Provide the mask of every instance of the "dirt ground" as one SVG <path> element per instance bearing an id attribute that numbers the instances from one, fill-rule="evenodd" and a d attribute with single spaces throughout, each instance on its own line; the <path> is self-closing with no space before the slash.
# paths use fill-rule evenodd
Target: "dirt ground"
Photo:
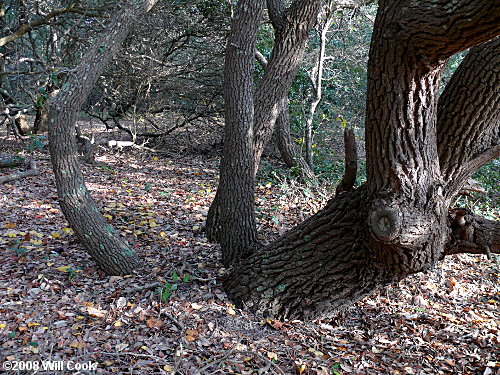
<path id="1" fill-rule="evenodd" d="M 47 151 L 34 151 L 40 174 L 0 186 L 0 363 L 25 361 L 59 361 L 96 364 L 96 371 L 50 371 L 37 373 L 157 374 L 472 374 L 481 375 L 500 374 L 500 317 L 499 258 L 489 262 L 485 256 L 456 255 L 448 258 L 436 268 L 376 292 L 350 308 L 344 321 L 278 321 L 260 318 L 233 306 L 221 287 L 220 280 L 227 271 L 221 266 L 219 248 L 204 237 L 203 228 L 208 208 L 216 190 L 218 158 L 216 154 L 154 153 L 141 150 L 100 149 L 96 165 L 82 165 L 88 187 L 108 221 L 117 228 L 144 260 L 145 272 L 127 277 L 108 277 L 100 272 L 78 242 L 60 211 Z M 259 181 L 256 208 L 263 242 L 271 240 L 318 209 L 325 197 L 308 193 L 289 182 Z M 26 167 L 0 170 L 0 175 L 13 173 Z M 5 151 L 12 140 L 3 138 L 0 143 Z M 34 373 L 20 369 L 6 373 Z"/>

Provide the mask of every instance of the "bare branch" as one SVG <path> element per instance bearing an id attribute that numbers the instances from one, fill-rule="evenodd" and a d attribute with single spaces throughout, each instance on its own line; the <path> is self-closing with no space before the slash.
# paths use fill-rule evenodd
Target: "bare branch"
<path id="1" fill-rule="evenodd" d="M 451 1 L 447 0 L 429 1 L 425 2 L 408 0 L 400 8 L 398 12 L 399 21 L 391 26 L 395 29 L 397 37 L 403 40 L 407 40 L 410 49 L 414 50 L 416 55 L 426 56 L 430 63 L 436 63 L 441 59 L 445 59 L 456 53 L 487 41 L 500 33 L 500 2 L 493 0 L 459 0 Z M 385 0 L 380 2 L 380 7 L 386 7 L 394 1 Z"/>
<path id="2" fill-rule="evenodd" d="M 0 38 L 0 47 L 1 47 L 10 42 L 17 40 L 25 34 L 34 29 L 41 26 L 47 25 L 54 18 L 62 14 L 69 13 L 79 14 L 91 18 L 95 18 L 97 17 L 106 18 L 109 16 L 99 13 L 89 12 L 85 10 L 80 8 L 75 8 L 72 4 L 72 6 L 64 8 L 55 9 L 42 18 L 32 21 L 22 25 L 14 32 L 4 37 Z"/>
<path id="3" fill-rule="evenodd" d="M 4 176 L 0 176 L 0 184 L 10 182 L 24 178 L 29 176 L 36 175 L 40 173 L 40 170 L 37 168 L 35 160 L 31 159 L 29 165 L 29 169 L 25 171 L 18 172 L 8 175 Z"/>
<path id="4" fill-rule="evenodd" d="M 341 182 L 336 189 L 336 194 L 338 195 L 342 192 L 347 191 L 352 189 L 354 185 L 356 180 L 357 166 L 357 145 L 353 129 L 349 128 L 345 128 L 344 131 L 345 162 L 345 169 L 342 181 Z"/>

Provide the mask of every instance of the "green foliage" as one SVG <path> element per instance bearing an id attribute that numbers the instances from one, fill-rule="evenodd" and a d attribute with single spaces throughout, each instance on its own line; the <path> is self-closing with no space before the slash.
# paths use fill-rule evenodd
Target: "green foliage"
<path id="1" fill-rule="evenodd" d="M 479 182 L 480 185 L 486 190 L 486 194 L 476 193 L 471 193 L 467 195 L 460 195 L 456 196 L 452 205 L 458 207 L 464 207 L 468 208 L 477 214 L 492 220 L 500 220 L 500 190 L 499 186 L 500 176 L 500 159 L 496 159 L 482 167 L 473 175 L 473 179 Z"/>
<path id="2" fill-rule="evenodd" d="M 163 287 L 158 287 L 158 293 L 162 302 L 165 302 L 170 299 L 171 296 L 174 291 L 177 290 L 180 284 L 190 282 L 190 275 L 185 272 L 181 278 L 178 273 L 174 270 L 170 279 L 165 281 Z"/>
<path id="3" fill-rule="evenodd" d="M 47 143 L 47 137 L 43 135 L 29 135 L 30 140 L 31 140 L 28 146 L 28 152 L 31 153 L 36 150 L 40 150 L 44 148 Z"/>

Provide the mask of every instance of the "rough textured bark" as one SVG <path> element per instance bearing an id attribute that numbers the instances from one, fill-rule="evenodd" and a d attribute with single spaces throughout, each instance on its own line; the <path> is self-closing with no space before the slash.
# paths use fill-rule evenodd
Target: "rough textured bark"
<path id="1" fill-rule="evenodd" d="M 254 191 L 253 132 L 254 109 L 253 102 L 253 65 L 255 53 L 255 41 L 264 6 L 262 1 L 240 0 L 238 5 L 227 45 L 224 76 L 225 120 L 224 146 L 220 169 L 220 180 L 215 199 L 209 210 L 206 227 L 207 238 L 212 241 L 216 241 L 221 244 L 223 253 L 223 262 L 226 266 L 258 247 L 258 242 L 254 209 Z"/>
<path id="2" fill-rule="evenodd" d="M 343 176 L 342 180 L 336 189 L 336 195 L 337 195 L 345 191 L 351 190 L 353 188 L 356 181 L 357 169 L 357 162 L 358 158 L 357 149 L 357 145 L 353 129 L 345 128 L 344 131 L 344 138 L 345 160 L 345 167 Z"/>
<path id="3" fill-rule="evenodd" d="M 316 21 L 321 8 L 321 0 L 296 0 L 287 8 L 282 0 L 267 0 L 268 10 L 275 32 L 274 46 L 263 76 L 256 89 L 255 96 L 254 143 L 254 161 L 255 173 L 258 168 L 262 154 L 273 133 L 276 120 L 281 110 L 283 101 L 287 98 L 289 90 L 294 79 L 303 56 L 309 34 Z"/>
<path id="4" fill-rule="evenodd" d="M 498 109 L 500 105 L 500 95 L 497 84 L 500 80 L 500 38 L 496 38 L 491 41 L 472 49 L 465 58 L 453 76 L 439 100 L 437 126 L 439 159 L 446 188 L 447 197 L 452 197 L 459 191 L 466 180 L 478 168 L 491 160 L 500 156 L 500 113 Z M 465 99 L 457 103 L 457 98 Z"/>
<path id="5" fill-rule="evenodd" d="M 124 1 L 118 10 L 111 18 L 104 33 L 87 51 L 73 73 L 63 85 L 60 92 L 51 101 L 49 111 L 49 144 L 60 204 L 66 218 L 80 240 L 99 267 L 108 274 L 128 274 L 139 265 L 139 258 L 106 221 L 86 188 L 83 176 L 78 162 L 75 135 L 75 124 L 78 111 L 111 58 L 125 38 L 134 20 L 153 6 L 157 0 L 133 1 Z"/>
<path id="6" fill-rule="evenodd" d="M 470 1 L 465 0 L 426 2 L 381 0 L 374 28 L 369 60 L 366 127 L 367 184 L 359 189 L 341 193 L 329 202 L 325 208 L 272 244 L 236 265 L 225 280 L 226 292 L 239 304 L 264 314 L 282 318 L 308 318 L 333 315 L 379 286 L 431 267 L 448 254 L 461 251 L 499 253 L 498 223 L 463 215 L 448 215 L 450 201 L 445 177 L 448 165 L 457 164 L 456 156 L 446 165 L 440 165 L 436 129 L 460 128 L 460 124 L 437 125 L 437 92 L 444 62 L 451 54 L 483 42 L 500 34 L 500 3 L 493 1 Z M 457 118 L 469 109 L 462 104 L 468 97 L 485 95 L 484 85 L 475 84 L 474 93 L 465 98 L 453 94 L 447 111 Z M 498 115 L 499 108 L 494 100 L 474 100 L 474 109 L 480 113 L 496 112 L 495 116 L 482 116 L 473 125 L 486 130 L 486 122 Z M 461 178 L 470 173 L 458 168 L 446 179 Z M 467 86 L 472 78 L 457 71 L 461 86 Z M 453 140 L 461 153 L 466 145 L 463 140 Z M 487 150 L 471 147 L 488 155 L 493 145 Z M 484 63 L 488 70 L 499 68 Z M 461 139 L 461 131 L 454 133 Z"/>
<path id="7" fill-rule="evenodd" d="M 216 196 L 210 208 L 206 228 L 208 239 L 221 242 L 224 264 L 228 265 L 233 261 L 249 254 L 259 247 L 255 223 L 255 214 L 253 208 L 254 180 L 263 150 L 272 135 L 276 119 L 294 78 L 302 57 L 309 32 L 315 21 L 321 5 L 321 0 L 296 0 L 287 8 L 281 0 L 268 0 L 268 9 L 276 31 L 275 45 L 264 73 L 254 95 L 252 74 L 255 52 L 255 38 L 258 28 L 263 5 L 261 1 L 252 2 L 240 0 L 233 24 L 226 57 L 225 88 L 226 127 L 223 156 L 220 169 L 221 176 Z M 252 176 L 248 176 L 247 165 L 252 165 Z M 253 10 L 253 14 L 248 14 L 248 10 Z M 240 116 L 237 111 L 243 111 Z M 252 111 L 248 106 L 253 106 Z"/>
<path id="8" fill-rule="evenodd" d="M 291 137 L 290 130 L 289 107 L 289 103 L 288 98 L 283 100 L 279 114 L 276 120 L 275 130 L 277 147 L 283 160 L 288 167 L 293 170 L 297 170 L 297 173 L 301 176 L 304 181 L 317 181 L 313 171 L 302 156 Z M 259 51 L 256 51 L 256 59 L 263 68 L 267 67 L 268 61 Z"/>

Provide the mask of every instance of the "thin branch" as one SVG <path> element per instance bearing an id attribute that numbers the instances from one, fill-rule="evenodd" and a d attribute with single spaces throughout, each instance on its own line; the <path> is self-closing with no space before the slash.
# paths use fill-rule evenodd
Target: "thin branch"
<path id="1" fill-rule="evenodd" d="M 455 209 L 450 211 L 449 221 L 452 232 L 451 240 L 444 253 L 443 257 L 449 255 L 462 253 L 479 254 L 486 254 L 489 259 L 491 259 L 491 254 L 500 254 L 500 221 L 490 220 L 473 214 L 469 209 Z"/>
<path id="2" fill-rule="evenodd" d="M 88 12 L 82 9 L 73 7 L 73 5 L 69 7 L 56 9 L 50 12 L 44 17 L 27 23 L 22 25 L 14 32 L 4 37 L 0 38 L 0 47 L 8 43 L 16 40 L 20 38 L 25 34 L 34 29 L 41 26 L 47 25 L 54 18 L 62 14 L 69 13 L 79 14 L 87 17 L 94 18 L 99 17 L 106 18 L 109 16 L 102 14 L 98 13 Z"/>
<path id="3" fill-rule="evenodd" d="M 36 175 L 40 173 L 40 170 L 37 168 L 36 163 L 34 159 L 31 159 L 29 165 L 29 169 L 26 171 L 18 172 L 8 175 L 4 176 L 0 176 L 0 184 L 10 182 L 24 178 L 30 176 Z"/>

